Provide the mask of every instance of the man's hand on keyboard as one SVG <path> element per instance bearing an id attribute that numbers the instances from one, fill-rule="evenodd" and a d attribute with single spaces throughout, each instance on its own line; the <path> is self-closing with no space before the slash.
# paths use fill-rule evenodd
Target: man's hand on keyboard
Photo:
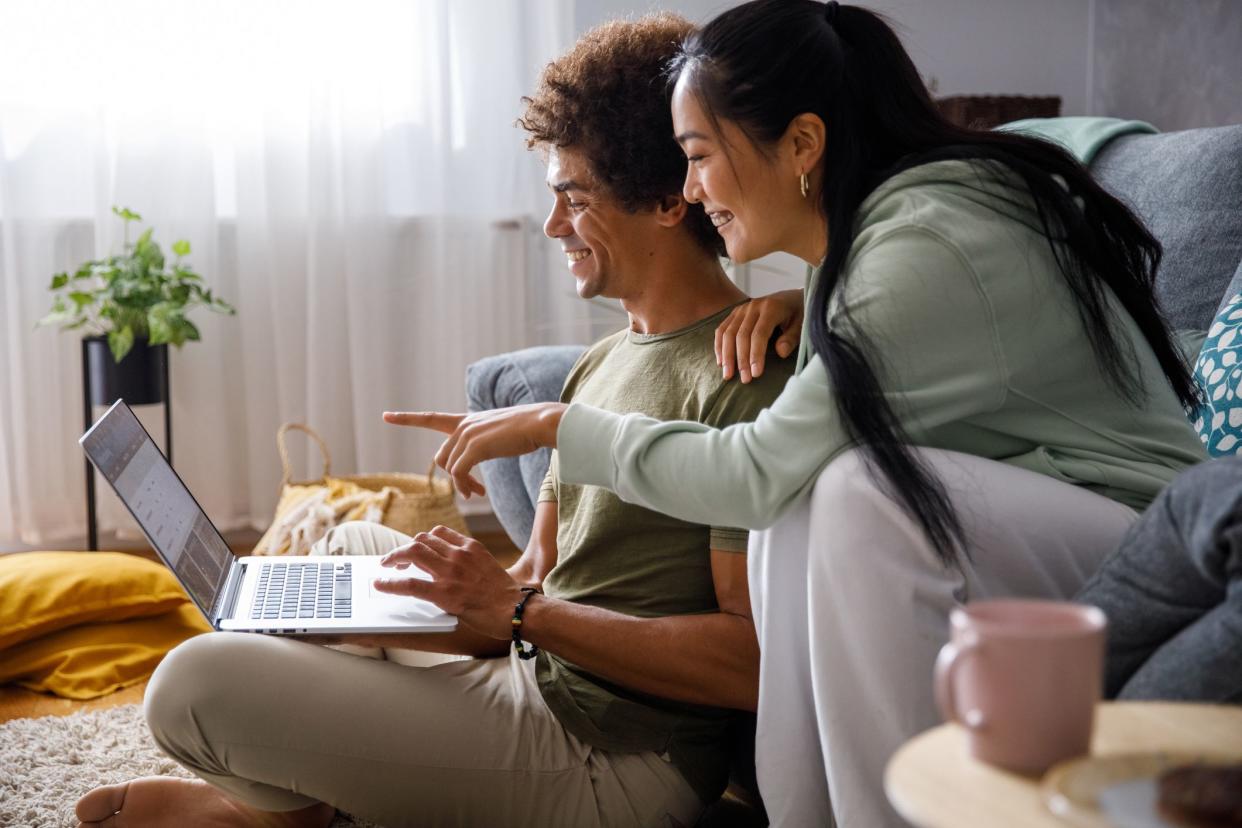
<path id="1" fill-rule="evenodd" d="M 511 637 L 513 608 L 522 598 L 521 585 L 500 565 L 490 551 L 479 542 L 444 526 L 438 526 L 429 533 L 420 533 L 407 545 L 395 549 L 382 559 L 381 565 L 401 570 L 413 565 L 433 576 L 431 581 L 403 577 L 377 578 L 374 584 L 377 591 L 398 595 L 408 595 L 429 601 L 447 612 L 457 616 L 460 623 L 489 638 L 507 640 Z"/>

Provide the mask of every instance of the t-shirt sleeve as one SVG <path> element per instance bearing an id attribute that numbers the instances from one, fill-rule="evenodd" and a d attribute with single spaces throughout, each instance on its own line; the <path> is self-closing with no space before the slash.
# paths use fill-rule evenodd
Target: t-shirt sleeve
<path id="1" fill-rule="evenodd" d="M 556 502 L 559 500 L 557 492 L 555 479 L 553 471 L 555 467 L 555 452 L 554 452 L 552 461 L 549 466 L 549 469 L 541 485 L 536 502 Z"/>
<path id="2" fill-rule="evenodd" d="M 735 379 L 722 384 L 703 419 L 704 424 L 717 428 L 722 428 L 736 423 L 752 421 L 778 397 L 792 374 L 794 362 L 793 358 L 781 358 L 772 347 L 768 349 L 764 373 L 749 383 L 743 384 Z M 711 548 L 715 550 L 746 554 L 749 531 L 735 526 L 711 526 Z"/>
<path id="3" fill-rule="evenodd" d="M 711 527 L 710 536 L 710 549 L 720 551 L 745 554 L 747 550 L 749 532 L 743 529 L 728 527 Z"/>

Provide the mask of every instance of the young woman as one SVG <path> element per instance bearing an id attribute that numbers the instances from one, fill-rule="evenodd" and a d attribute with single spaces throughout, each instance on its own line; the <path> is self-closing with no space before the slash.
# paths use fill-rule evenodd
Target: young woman
<path id="1" fill-rule="evenodd" d="M 786 250 L 816 267 L 807 289 L 799 373 L 758 421 L 721 430 L 552 403 L 473 415 L 387 415 L 390 422 L 433 427 L 451 433 L 437 459 L 465 491 L 482 491 L 469 472 L 479 460 L 555 445 L 564 479 L 611 488 L 625 498 L 687 520 L 769 529 L 752 538 L 748 568 L 762 653 L 757 758 L 760 786 L 774 825 L 824 825 L 830 810 L 843 826 L 899 825 L 882 792 L 883 765 L 900 742 L 938 721 L 931 694 L 930 671 L 954 602 L 1008 594 L 1069 599 L 1163 486 L 1204 454 L 1181 409 L 1194 399 L 1193 387 L 1152 296 L 1160 245 L 1127 208 L 1103 191 L 1068 153 L 1032 138 L 953 127 L 940 117 L 897 37 L 881 18 L 865 9 L 801 0 L 756 0 L 720 15 L 687 43 L 672 70 L 674 131 L 690 162 L 684 194 L 705 206 L 736 262 Z M 751 313 L 761 342 L 782 313 Z M 748 342 L 757 335 L 747 323 L 731 333 Z"/>

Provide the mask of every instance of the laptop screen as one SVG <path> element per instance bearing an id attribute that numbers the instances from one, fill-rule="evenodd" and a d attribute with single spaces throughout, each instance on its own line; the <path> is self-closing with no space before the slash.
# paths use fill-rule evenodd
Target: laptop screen
<path id="1" fill-rule="evenodd" d="M 216 597 L 223 585 L 234 555 L 126 403 L 119 399 L 80 440 L 88 456 L 118 494 L 164 561 L 176 574 L 196 604 L 210 621 Z"/>

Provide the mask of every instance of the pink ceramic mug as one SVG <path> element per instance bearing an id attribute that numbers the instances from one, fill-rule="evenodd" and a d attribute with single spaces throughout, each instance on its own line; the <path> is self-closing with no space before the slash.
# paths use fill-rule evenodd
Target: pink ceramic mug
<path id="1" fill-rule="evenodd" d="M 1095 706 L 1101 697 L 1106 624 L 1104 613 L 1096 607 L 1063 602 L 1024 600 L 975 601 L 950 613 L 950 642 L 942 648 L 935 667 L 935 695 L 945 720 L 959 722 L 968 729 L 971 755 L 982 761 L 1019 773 L 1038 774 L 1059 761 L 1088 753 L 1092 732 Z"/>

